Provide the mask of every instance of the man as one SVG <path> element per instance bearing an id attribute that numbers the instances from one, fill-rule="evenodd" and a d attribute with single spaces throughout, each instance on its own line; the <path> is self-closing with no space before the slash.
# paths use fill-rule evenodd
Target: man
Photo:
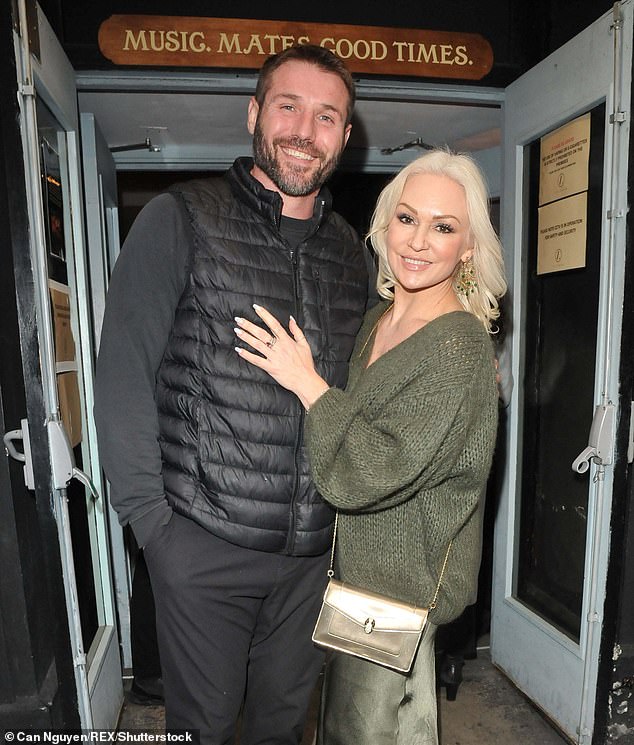
<path id="1" fill-rule="evenodd" d="M 156 599 L 159 642 L 165 689 L 167 727 L 199 730 L 204 743 L 233 743 L 236 720 L 242 706 L 241 745 L 300 742 L 308 702 L 323 658 L 310 639 L 325 585 L 333 515 L 312 486 L 303 445 L 303 409 L 293 395 L 272 383 L 266 374 L 242 361 L 235 350 L 234 317 L 257 319 L 251 304 L 264 305 L 282 320 L 293 315 L 302 326 L 322 375 L 333 385 L 345 384 L 347 363 L 366 306 L 370 269 L 358 236 L 330 207 L 330 196 L 322 186 L 333 172 L 349 136 L 355 85 L 342 62 L 321 47 L 303 46 L 286 50 L 265 62 L 248 109 L 248 127 L 253 136 L 254 159 L 239 158 L 224 177 L 184 183 L 147 204 L 133 225 L 112 277 L 101 338 L 95 407 L 102 461 L 111 485 L 111 500 L 123 524 L 130 524 L 145 555 Z"/>

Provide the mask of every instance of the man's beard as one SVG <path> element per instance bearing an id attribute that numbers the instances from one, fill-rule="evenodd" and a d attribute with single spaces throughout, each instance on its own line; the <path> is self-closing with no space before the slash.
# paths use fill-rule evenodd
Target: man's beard
<path id="1" fill-rule="evenodd" d="M 303 197 L 315 192 L 327 181 L 337 167 L 342 150 L 329 159 L 325 159 L 323 153 L 313 146 L 309 141 L 298 138 L 279 138 L 268 144 L 264 137 L 259 121 L 256 121 L 253 140 L 254 162 L 273 182 L 283 194 L 294 197 Z M 302 151 L 320 160 L 321 166 L 316 170 L 307 171 L 299 163 L 296 167 L 289 165 L 283 168 L 276 157 L 276 147 L 284 146 Z"/>

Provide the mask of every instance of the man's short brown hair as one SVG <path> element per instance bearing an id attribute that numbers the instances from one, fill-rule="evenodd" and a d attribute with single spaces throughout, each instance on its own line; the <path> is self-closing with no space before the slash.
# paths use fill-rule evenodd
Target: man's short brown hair
<path id="1" fill-rule="evenodd" d="M 294 60 L 312 64 L 324 71 L 337 75 L 343 82 L 348 92 L 348 103 L 346 121 L 347 126 L 351 121 L 356 98 L 355 84 L 349 71 L 343 61 L 328 49 L 317 45 L 308 44 L 292 46 L 275 55 L 268 58 L 264 63 L 260 71 L 255 93 L 255 99 L 261 108 L 270 85 L 270 79 L 275 70 L 285 63 Z"/>

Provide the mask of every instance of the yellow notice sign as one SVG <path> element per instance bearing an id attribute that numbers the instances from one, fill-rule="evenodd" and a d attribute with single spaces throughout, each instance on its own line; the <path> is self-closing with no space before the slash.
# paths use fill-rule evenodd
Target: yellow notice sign
<path id="1" fill-rule="evenodd" d="M 56 363 L 69 362 L 75 362 L 75 346 L 71 327 L 70 310 L 70 301 L 69 290 L 65 286 L 58 285 L 50 288 L 54 325 L 55 351 Z"/>
<path id="2" fill-rule="evenodd" d="M 70 290 L 67 286 L 50 281 L 50 291 L 54 328 L 56 367 L 56 375 L 60 413 L 72 447 L 81 443 L 82 435 L 81 401 L 79 388 L 75 347 L 71 324 Z"/>
<path id="3" fill-rule="evenodd" d="M 584 267 L 586 263 L 587 213 L 587 191 L 567 198 L 539 208 L 538 225 L 538 243 L 537 274 L 542 274 Z"/>
<path id="4" fill-rule="evenodd" d="M 540 181 L 539 202 L 540 206 L 559 199 L 573 195 L 588 189 L 588 176 L 590 141 L 590 114 L 587 113 L 541 138 L 540 159 Z"/>
<path id="5" fill-rule="evenodd" d="M 81 402 L 79 392 L 78 375 L 76 371 L 57 373 L 57 383 L 59 404 L 60 412 L 65 429 L 72 448 L 76 447 L 82 440 L 82 431 Z"/>

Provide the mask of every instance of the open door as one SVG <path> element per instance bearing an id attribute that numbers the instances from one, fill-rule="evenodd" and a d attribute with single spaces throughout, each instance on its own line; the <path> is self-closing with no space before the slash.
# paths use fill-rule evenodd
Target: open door
<path id="1" fill-rule="evenodd" d="M 109 279 L 120 250 L 117 179 L 115 162 L 94 115 L 90 113 L 81 113 L 80 120 L 87 239 L 86 246 L 87 262 L 83 269 L 90 278 L 90 309 L 92 313 L 92 335 L 93 345 L 91 352 L 95 359 L 98 351 Z M 107 508 L 112 554 L 112 564 L 123 668 L 132 669 L 130 633 L 130 604 L 131 582 L 123 531 L 108 498 Z M 103 495 L 108 494 L 109 485 L 100 470 L 100 485 Z M 92 412 L 94 401 L 90 399 L 88 410 Z M 94 429 L 94 420 L 90 415 L 90 426 Z M 92 434 L 96 437 L 96 429 Z"/>
<path id="2" fill-rule="evenodd" d="M 515 388 L 510 409 L 505 483 L 496 521 L 491 652 L 494 663 L 576 743 L 589 744 L 592 738 L 609 539 L 618 394 L 618 375 L 625 258 L 625 218 L 632 52 L 632 0 L 626 0 L 507 89 L 505 100 L 503 242 L 506 250 L 513 309 L 512 350 Z"/>
<path id="3" fill-rule="evenodd" d="M 76 100 L 75 75 L 44 15 L 37 9 L 35 32 L 39 48 L 33 51 L 24 35 L 14 35 L 20 97 L 20 122 L 25 158 L 24 163 L 28 202 L 32 275 L 20 279 L 35 286 L 35 330 L 40 341 L 40 369 L 25 385 L 42 385 L 46 412 L 45 422 L 51 467 L 50 492 L 55 515 L 63 569 L 67 611 L 81 724 L 85 728 L 113 729 L 116 724 L 123 699 L 120 650 L 116 619 L 109 539 L 109 512 L 104 493 L 92 415 L 95 336 L 89 307 L 90 289 L 86 265 L 79 146 L 79 123 Z M 27 21 L 26 2 L 19 0 L 20 29 L 33 28 Z M 28 412 L 31 425 L 42 426 Z M 28 429 L 21 434 L 26 446 Z"/>

